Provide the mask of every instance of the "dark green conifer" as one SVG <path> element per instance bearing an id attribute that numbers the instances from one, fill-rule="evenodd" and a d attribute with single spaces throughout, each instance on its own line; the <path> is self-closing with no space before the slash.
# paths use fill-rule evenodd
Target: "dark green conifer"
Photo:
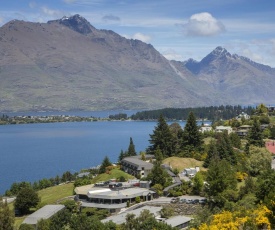
<path id="1" fill-rule="evenodd" d="M 128 151 L 127 155 L 130 156 L 136 156 L 137 154 L 135 148 L 135 146 L 133 142 L 132 137 L 130 137 L 130 141 L 128 149 Z"/>
<path id="2" fill-rule="evenodd" d="M 183 149 L 191 151 L 198 150 L 201 148 L 203 142 L 202 141 L 202 136 L 197 125 L 196 118 L 193 112 L 190 112 L 188 117 L 187 120 L 186 124 L 184 128 L 183 135 Z"/>
<path id="3" fill-rule="evenodd" d="M 108 156 L 105 156 L 105 157 L 99 169 L 99 173 L 105 173 L 106 171 L 106 167 L 111 166 L 112 166 L 112 164 L 109 159 Z"/>
<path id="4" fill-rule="evenodd" d="M 164 157 L 168 157 L 173 155 L 173 137 L 171 133 L 168 125 L 165 120 L 163 116 L 161 115 L 158 120 L 158 123 L 153 132 L 153 134 L 150 134 L 150 139 L 149 141 L 151 145 L 148 147 L 147 152 L 147 153 L 151 154 L 154 154 L 157 149 L 159 148 L 161 151 Z"/>
<path id="5" fill-rule="evenodd" d="M 250 145 L 254 145 L 260 147 L 264 147 L 264 143 L 263 138 L 262 131 L 260 127 L 260 124 L 257 118 L 254 118 L 253 121 L 252 127 L 250 131 L 249 132 L 248 137 L 248 141 Z"/>

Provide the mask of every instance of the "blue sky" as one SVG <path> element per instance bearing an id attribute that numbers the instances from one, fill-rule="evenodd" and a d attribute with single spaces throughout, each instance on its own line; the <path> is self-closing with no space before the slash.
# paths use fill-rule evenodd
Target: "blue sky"
<path id="1" fill-rule="evenodd" d="M 192 58 L 199 61 L 218 46 L 224 47 L 231 53 L 236 53 L 240 55 L 248 57 L 254 61 L 275 67 L 275 0 L 29 0 L 1 0 L 0 15 L 0 26 L 11 20 L 16 19 L 35 22 L 46 22 L 50 20 L 72 15 L 79 14 L 87 19 L 92 25 L 98 29 L 108 29 L 128 38 L 138 39 L 151 44 L 168 59 L 172 59 L 182 61 Z"/>

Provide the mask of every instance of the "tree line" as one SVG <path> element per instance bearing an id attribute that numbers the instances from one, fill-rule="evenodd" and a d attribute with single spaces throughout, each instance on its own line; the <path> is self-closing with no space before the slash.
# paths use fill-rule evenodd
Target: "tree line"
<path id="1" fill-rule="evenodd" d="M 242 112 L 249 114 L 253 113 L 255 109 L 250 106 L 244 107 L 240 105 L 234 106 L 228 105 L 224 106 L 223 104 L 219 106 L 200 107 L 194 108 L 167 108 L 155 110 L 144 111 L 138 112 L 130 117 L 133 120 L 156 120 L 162 115 L 165 119 L 170 120 L 186 120 L 190 112 L 193 112 L 197 119 L 206 119 L 212 121 L 223 119 L 223 120 L 230 119 L 238 115 Z"/>

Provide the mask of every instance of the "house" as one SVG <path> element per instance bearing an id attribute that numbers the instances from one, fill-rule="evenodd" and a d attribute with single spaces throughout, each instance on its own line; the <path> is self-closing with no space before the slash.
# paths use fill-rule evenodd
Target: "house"
<path id="1" fill-rule="evenodd" d="M 205 126 L 200 127 L 199 131 L 202 133 L 206 132 L 210 132 L 214 129 L 208 124 L 203 125 Z"/>
<path id="2" fill-rule="evenodd" d="M 122 208 L 126 208 L 128 203 L 130 204 L 135 202 L 137 197 L 144 201 L 149 201 L 155 198 L 156 193 L 155 192 L 145 188 L 141 188 L 137 187 L 124 189 L 120 188 L 113 189 L 107 188 L 98 188 L 96 187 L 87 192 L 86 197 L 76 195 L 75 199 L 81 202 L 81 207 L 90 207 L 109 210 L 111 213 L 115 213 L 119 212 Z"/>
<path id="3" fill-rule="evenodd" d="M 25 219 L 23 222 L 23 223 L 32 225 L 36 226 L 37 222 L 42 219 L 48 219 L 50 218 L 57 213 L 65 208 L 65 206 L 63 205 L 45 205 L 45 206 L 38 210 L 33 213 L 26 218 Z"/>
<path id="4" fill-rule="evenodd" d="M 166 164 L 162 164 L 161 167 L 167 172 L 170 177 L 172 177 L 174 183 L 175 179 L 175 178 L 179 177 L 172 172 L 172 167 L 170 165 Z"/>
<path id="5" fill-rule="evenodd" d="M 247 114 L 243 112 L 237 116 L 236 117 L 237 120 L 240 121 L 243 119 L 248 120 L 250 119 L 250 115 Z"/>
<path id="6" fill-rule="evenodd" d="M 197 174 L 196 173 L 200 171 L 199 167 L 197 166 L 194 168 L 187 168 L 183 170 L 180 174 L 184 175 L 183 176 L 189 177 L 193 177 Z"/>
<path id="7" fill-rule="evenodd" d="M 187 228 L 189 224 L 192 219 L 192 218 L 184 216 L 182 216 L 178 215 L 180 216 L 175 216 L 168 219 L 164 220 L 164 222 L 172 227 L 174 227 L 180 229 Z"/>
<path id="8" fill-rule="evenodd" d="M 238 136 L 243 137 L 247 136 L 249 131 L 250 130 L 252 126 L 248 125 L 244 125 L 240 126 L 236 132 Z"/>
<path id="9" fill-rule="evenodd" d="M 227 131 L 229 135 L 231 133 L 232 133 L 233 130 L 231 126 L 218 126 L 215 128 L 215 132 L 217 133 L 221 133 L 225 131 Z"/>
<path id="10" fill-rule="evenodd" d="M 274 112 L 275 112 L 275 106 L 267 106 L 268 110 L 268 112 L 271 112 L 269 113 Z"/>
<path id="11" fill-rule="evenodd" d="M 160 216 L 160 214 L 159 214 L 162 208 L 163 207 L 145 206 L 129 211 L 126 211 L 117 215 L 111 216 L 104 219 L 100 221 L 104 223 L 111 221 L 118 225 L 122 224 L 126 222 L 126 216 L 129 214 L 134 214 L 136 218 L 137 217 L 141 215 L 140 214 L 143 210 L 147 210 L 155 216 L 155 218 L 161 217 Z"/>
<path id="12" fill-rule="evenodd" d="M 140 155 L 138 156 L 133 156 L 124 158 L 121 162 L 121 169 L 127 173 L 133 175 L 133 176 L 142 178 L 143 177 L 147 177 L 148 175 L 151 171 L 153 167 L 153 164 L 148 161 L 149 160 L 145 161 L 141 160 L 141 156 Z M 153 157 L 153 155 L 148 155 L 144 156 L 148 159 L 148 158 L 152 159 Z"/>

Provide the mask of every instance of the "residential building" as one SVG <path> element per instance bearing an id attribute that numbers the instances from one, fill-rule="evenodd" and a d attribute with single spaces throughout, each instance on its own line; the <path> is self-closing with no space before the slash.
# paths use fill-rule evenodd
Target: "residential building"
<path id="1" fill-rule="evenodd" d="M 200 169 L 197 165 L 195 168 L 185 168 L 180 174 L 184 175 L 183 176 L 189 177 L 193 177 L 197 174 L 196 173 L 200 171 Z"/>
<path id="2" fill-rule="evenodd" d="M 101 188 L 95 187 L 87 192 L 86 196 L 81 196 L 78 193 L 75 198 L 77 201 L 81 201 L 81 207 L 90 207 L 102 209 L 106 209 L 113 213 L 119 212 L 121 209 L 127 207 L 127 201 L 130 204 L 135 202 L 137 197 L 144 201 L 148 201 L 155 198 L 155 192 L 145 188 L 138 188 L 140 187 L 122 189 L 120 188 L 113 189 L 107 188 Z"/>
<path id="3" fill-rule="evenodd" d="M 184 216 L 182 216 L 178 215 L 180 216 L 175 216 L 168 219 L 164 220 L 164 222 L 172 227 L 179 228 L 177 229 L 182 229 L 187 228 L 189 224 L 192 219 L 192 218 Z"/>
<path id="4" fill-rule="evenodd" d="M 45 205 L 45 206 L 38 210 L 33 213 L 26 218 L 25 219 L 23 222 L 23 223 L 32 225 L 36 226 L 37 222 L 42 219 L 48 219 L 50 218 L 57 213 L 65 208 L 65 206 L 63 205 Z"/>
<path id="5" fill-rule="evenodd" d="M 148 175 L 151 171 L 153 167 L 153 164 L 148 161 L 150 160 L 145 161 L 141 160 L 141 156 L 131 156 L 133 157 L 128 157 L 124 158 L 121 162 L 121 169 L 127 173 L 133 175 L 133 176 L 142 178 L 143 177 L 147 177 Z M 148 157 L 150 156 L 151 158 L 152 160 L 153 156 L 154 155 L 145 155 L 146 159 L 150 158 Z"/>
<path id="6" fill-rule="evenodd" d="M 231 126 L 218 126 L 215 128 L 215 132 L 220 133 L 226 131 L 228 132 L 228 134 L 232 133 L 233 130 Z"/>
<path id="7" fill-rule="evenodd" d="M 136 218 L 137 217 L 141 215 L 140 214 L 143 210 L 147 210 L 155 216 L 155 218 L 161 217 L 160 216 L 160 212 L 162 208 L 163 207 L 146 206 L 144 206 L 130 211 L 126 211 L 117 215 L 115 215 L 108 217 L 105 219 L 101 220 L 101 222 L 105 223 L 111 221 L 118 225 L 122 224 L 126 222 L 126 216 L 129 214 L 134 214 Z"/>
<path id="8" fill-rule="evenodd" d="M 236 117 L 237 120 L 240 121 L 241 121 L 241 119 L 249 120 L 250 119 L 250 115 L 247 114 L 243 112 L 237 116 Z"/>
<path id="9" fill-rule="evenodd" d="M 200 127 L 199 131 L 203 133 L 206 132 L 211 132 L 213 129 L 210 125 L 206 124 L 204 126 Z"/>
<path id="10" fill-rule="evenodd" d="M 275 106 L 267 106 L 268 110 L 268 112 L 275 112 Z"/>
<path id="11" fill-rule="evenodd" d="M 238 136 L 243 137 L 247 136 L 249 131 L 250 130 L 252 126 L 248 125 L 244 125 L 240 126 L 236 132 Z"/>

